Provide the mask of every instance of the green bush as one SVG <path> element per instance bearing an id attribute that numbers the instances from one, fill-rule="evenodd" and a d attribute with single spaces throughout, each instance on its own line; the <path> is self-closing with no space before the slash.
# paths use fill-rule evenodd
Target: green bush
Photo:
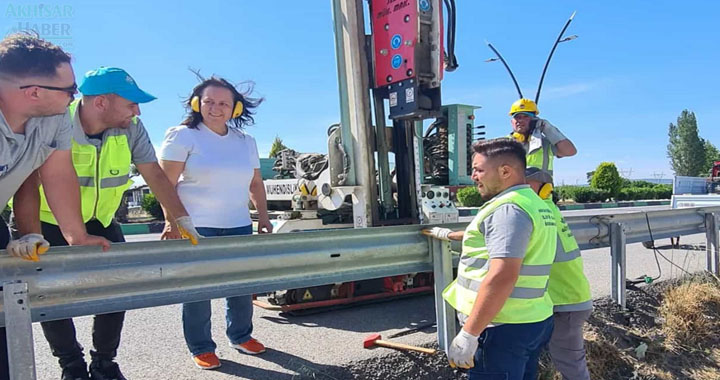
<path id="1" fill-rule="evenodd" d="M 557 199 L 562 200 L 573 200 L 578 203 L 598 202 L 602 202 L 610 198 L 609 192 L 601 189 L 597 189 L 585 186 L 560 186 L 554 189 L 557 195 Z"/>
<path id="2" fill-rule="evenodd" d="M 146 194 L 143 198 L 141 206 L 143 210 L 147 212 L 155 218 L 160 220 L 164 220 L 164 215 L 161 207 L 154 194 Z"/>
<path id="3" fill-rule="evenodd" d="M 565 185 L 563 186 L 559 186 L 554 188 L 554 194 L 556 194 L 559 199 L 564 201 L 567 200 L 573 200 L 576 189 L 581 187 L 582 186 L 577 186 Z"/>
<path id="4" fill-rule="evenodd" d="M 591 186 L 592 188 L 605 190 L 612 197 L 616 196 L 620 190 L 622 185 L 622 180 L 614 163 L 608 162 L 602 162 L 595 171 L 591 180 Z"/>
<path id="5" fill-rule="evenodd" d="M 573 192 L 572 197 L 577 203 L 600 202 L 607 200 L 610 196 L 609 192 L 602 189 L 598 189 L 589 187 L 577 187 Z"/>
<path id="6" fill-rule="evenodd" d="M 655 192 L 655 196 L 656 195 L 654 199 L 670 199 L 672 195 L 672 185 L 664 185 L 660 184 L 662 185 L 656 185 L 652 188 Z"/>
<path id="7" fill-rule="evenodd" d="M 629 188 L 624 188 L 619 191 L 617 198 L 618 201 L 629 201 L 643 199 L 647 199 L 646 197 L 648 192 L 647 188 L 635 187 L 627 187 Z"/>
<path id="8" fill-rule="evenodd" d="M 456 196 L 461 205 L 465 207 L 477 207 L 481 206 L 484 202 L 482 199 L 480 194 L 475 186 L 469 186 L 460 189 L 457 191 Z"/>
<path id="9" fill-rule="evenodd" d="M 637 180 L 633 180 L 635 181 L 630 181 L 630 184 L 626 187 L 632 187 L 649 188 L 656 187 L 657 185 L 653 183 L 647 181 Z"/>
<path id="10" fill-rule="evenodd" d="M 632 183 L 635 181 L 632 181 L 626 178 L 622 177 L 621 178 L 621 189 L 624 188 L 632 187 Z"/>
<path id="11" fill-rule="evenodd" d="M 669 199 L 672 194 L 672 187 L 669 185 L 655 185 L 652 187 L 632 187 L 621 189 L 618 195 L 617 199 L 621 201 L 646 200 L 659 199 Z"/>

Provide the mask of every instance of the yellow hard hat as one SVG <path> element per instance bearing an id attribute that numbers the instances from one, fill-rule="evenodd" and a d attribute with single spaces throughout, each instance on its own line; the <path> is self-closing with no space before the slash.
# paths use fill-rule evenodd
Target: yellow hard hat
<path id="1" fill-rule="evenodd" d="M 516 113 L 521 112 L 531 112 L 537 115 L 539 112 L 537 106 L 535 102 L 529 99 L 521 98 L 513 103 L 510 110 L 509 115 L 511 116 Z"/>

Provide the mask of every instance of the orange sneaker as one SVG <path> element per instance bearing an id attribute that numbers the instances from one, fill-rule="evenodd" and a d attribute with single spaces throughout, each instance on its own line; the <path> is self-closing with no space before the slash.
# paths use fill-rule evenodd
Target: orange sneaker
<path id="1" fill-rule="evenodd" d="M 249 339 L 251 340 L 241 344 L 234 344 L 230 343 L 230 347 L 234 348 L 247 354 L 255 355 L 262 353 L 266 351 L 265 346 L 254 338 Z"/>
<path id="2" fill-rule="evenodd" d="M 193 356 L 193 360 L 196 366 L 200 368 L 205 370 L 209 370 L 217 368 L 221 366 L 221 364 L 217 356 L 214 352 L 207 352 L 209 353 L 204 353 Z"/>

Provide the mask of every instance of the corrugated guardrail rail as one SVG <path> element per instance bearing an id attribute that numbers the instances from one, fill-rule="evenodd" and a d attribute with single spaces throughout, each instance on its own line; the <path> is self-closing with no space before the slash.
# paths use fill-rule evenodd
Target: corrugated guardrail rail
<path id="1" fill-rule="evenodd" d="M 165 241 L 117 244 L 107 253 L 93 247 L 55 247 L 37 263 L 17 259 L 0 252 L 0 280 L 4 287 L 0 324 L 8 325 L 8 342 L 14 379 L 34 379 L 31 319 L 35 322 L 225 297 L 233 295 L 257 293 L 427 271 L 435 271 L 438 311 L 438 332 L 441 347 L 445 347 L 454 315 L 439 297 L 439 292 L 452 278 L 452 260 L 449 244 L 426 238 L 419 231 L 427 226 L 403 226 L 203 239 L 196 247 L 185 241 Z M 624 244 L 649 240 L 648 221 L 655 239 L 706 232 L 708 240 L 708 268 L 717 274 L 717 250 L 720 207 L 642 212 L 613 215 L 566 217 L 582 249 L 612 246 L 613 270 L 613 297 L 624 306 Z M 459 229 L 465 224 L 457 224 L 449 227 Z"/>

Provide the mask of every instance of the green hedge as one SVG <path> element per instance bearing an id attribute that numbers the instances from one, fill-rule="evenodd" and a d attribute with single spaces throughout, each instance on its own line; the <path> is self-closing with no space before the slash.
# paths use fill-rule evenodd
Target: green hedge
<path id="1" fill-rule="evenodd" d="M 672 192 L 672 185 L 658 185 L 643 181 L 629 181 L 632 186 L 621 189 L 615 198 L 616 201 L 648 200 L 659 199 L 670 199 Z M 578 203 L 601 202 L 611 199 L 611 195 L 606 191 L 584 186 L 559 186 L 555 188 L 556 197 L 560 200 L 566 201 L 573 200 Z"/>
<path id="2" fill-rule="evenodd" d="M 665 199 L 669 199 L 672 194 L 672 187 L 669 185 L 655 185 L 652 187 L 632 187 L 621 189 L 617 199 L 621 201 L 634 200 L 642 200 Z"/>
<path id="3" fill-rule="evenodd" d="M 475 186 L 469 186 L 460 189 L 457 191 L 456 196 L 461 205 L 465 207 L 477 207 L 481 206 L 484 202 L 482 199 L 480 194 Z"/>

